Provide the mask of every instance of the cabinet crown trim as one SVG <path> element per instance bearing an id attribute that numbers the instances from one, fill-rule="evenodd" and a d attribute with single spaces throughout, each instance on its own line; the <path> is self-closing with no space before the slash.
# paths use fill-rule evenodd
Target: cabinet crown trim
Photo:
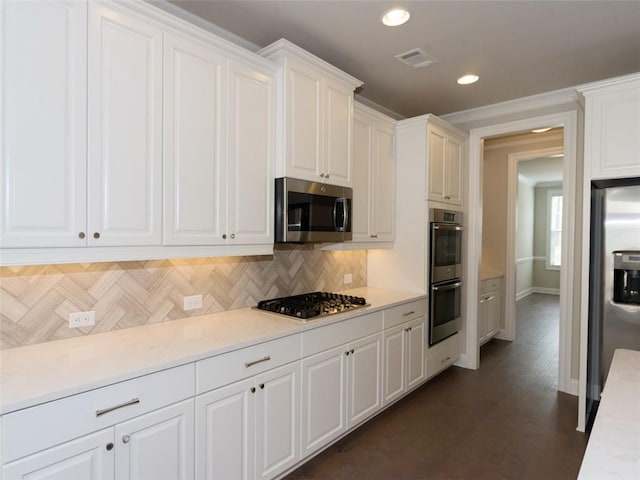
<path id="1" fill-rule="evenodd" d="M 339 80 L 352 85 L 354 89 L 363 85 L 362 81 L 341 70 L 335 66 L 316 56 L 285 39 L 282 38 L 260 50 L 257 53 L 271 60 L 275 60 L 280 61 L 285 55 L 293 57 L 300 61 L 312 64 L 337 78 Z"/>
<path id="2" fill-rule="evenodd" d="M 631 74 L 612 78 L 600 81 L 582 85 L 576 87 L 577 91 L 583 95 L 586 96 L 599 93 L 605 89 L 615 89 L 616 87 L 627 88 L 636 84 L 636 86 L 640 87 L 640 72 Z"/>
<path id="3" fill-rule="evenodd" d="M 454 136 L 466 139 L 469 135 L 468 133 L 457 128 L 433 114 L 426 114 L 406 120 L 401 120 L 397 122 L 397 129 L 410 128 L 419 125 L 434 125 L 448 132 Z"/>

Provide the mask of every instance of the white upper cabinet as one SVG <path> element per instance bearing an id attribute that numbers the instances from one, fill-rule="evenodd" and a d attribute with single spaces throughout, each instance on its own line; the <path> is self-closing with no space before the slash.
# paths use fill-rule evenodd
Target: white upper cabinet
<path id="1" fill-rule="evenodd" d="M 273 72 L 248 63 L 232 62 L 230 65 L 228 126 L 229 140 L 227 175 L 227 194 L 228 210 L 227 231 L 229 235 L 229 242 L 233 244 L 273 244 L 273 196 L 274 182 L 273 170 L 275 146 L 274 138 L 275 108 L 275 80 Z"/>
<path id="2" fill-rule="evenodd" d="M 93 245 L 157 245 L 161 244 L 162 152 L 162 29 L 147 19 L 106 5 L 90 2 L 89 7 L 89 49 L 88 74 L 89 82 L 88 113 L 88 244 Z"/>
<path id="3" fill-rule="evenodd" d="M 215 47 L 183 35 L 165 34 L 164 155 L 165 187 L 164 196 L 165 206 L 164 245 L 272 244 L 273 173 L 274 73 L 238 60 L 228 59 Z"/>
<path id="4" fill-rule="evenodd" d="M 82 246 L 87 242 L 78 235 L 85 231 L 86 213 L 86 70 L 87 46 L 86 39 L 87 5 L 82 2 L 31 2 L 11 0 L 0 2 L 0 96 L 0 214 L 0 247 Z"/>
<path id="5" fill-rule="evenodd" d="M 258 52 L 281 66 L 278 114 L 278 139 L 276 169 L 276 176 L 286 176 L 350 187 L 353 181 L 351 151 L 353 112 L 353 91 L 363 83 L 285 40 L 282 39 Z"/>
<path id="6" fill-rule="evenodd" d="M 224 150 L 223 100 L 222 96 L 226 89 L 226 60 L 214 49 L 186 36 L 166 33 L 164 39 L 164 243 L 168 245 L 211 244 L 224 244 L 222 237 L 225 220 L 224 204 L 226 183 L 223 158 Z"/>
<path id="7" fill-rule="evenodd" d="M 395 208 L 395 150 L 394 133 L 395 121 L 356 102 L 353 126 L 353 169 L 354 173 L 353 192 L 353 242 L 389 242 L 394 240 Z"/>
<path id="8" fill-rule="evenodd" d="M 427 126 L 427 200 L 435 202 L 457 206 L 462 206 L 462 178 L 463 173 L 462 158 L 465 135 L 457 132 L 436 117 L 430 116 Z"/>
<path id="9" fill-rule="evenodd" d="M 585 96 L 585 164 L 591 166 L 591 171 L 586 173 L 589 178 L 600 179 L 635 177 L 640 176 L 640 73 L 587 85 L 578 89 Z"/>
<path id="10" fill-rule="evenodd" d="M 0 265 L 11 265 L 247 254 L 272 253 L 277 65 L 171 16 L 146 2 L 44 0 L 35 2 L 11 0 L 0 3 L 0 152 Z"/>

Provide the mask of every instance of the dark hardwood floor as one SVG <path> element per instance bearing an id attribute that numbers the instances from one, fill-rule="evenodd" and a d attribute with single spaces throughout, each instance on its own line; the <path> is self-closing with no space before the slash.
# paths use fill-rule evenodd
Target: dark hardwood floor
<path id="1" fill-rule="evenodd" d="M 390 479 L 576 479 L 588 437 L 577 431 L 577 397 L 557 392 L 558 344 L 558 296 L 533 294 L 517 303 L 517 341 L 492 340 L 481 348 L 481 368 L 476 371 L 453 367 L 433 379 L 286 477 L 287 480 L 326 479 L 331 480 Z"/>

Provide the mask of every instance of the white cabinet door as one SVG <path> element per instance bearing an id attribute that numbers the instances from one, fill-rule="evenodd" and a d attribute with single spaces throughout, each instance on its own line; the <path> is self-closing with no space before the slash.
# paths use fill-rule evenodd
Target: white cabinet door
<path id="1" fill-rule="evenodd" d="M 3 480 L 25 480 L 29 479 L 48 480 L 114 480 L 114 439 L 113 429 L 109 428 L 56 446 L 7 464 L 2 467 Z"/>
<path id="2" fill-rule="evenodd" d="M 32 2 L 11 0 L 0 2 L 0 153 L 0 247 L 84 246 L 87 242 L 78 235 L 86 230 L 86 31 L 87 7 L 85 2 L 69 1 L 46 1 Z"/>
<path id="3" fill-rule="evenodd" d="M 396 327 L 385 330 L 384 335 L 384 355 L 383 400 L 385 405 L 398 398 L 406 391 L 405 376 L 406 358 L 406 345 L 404 331 L 407 325 L 403 324 Z"/>
<path id="4" fill-rule="evenodd" d="M 189 480 L 194 478 L 194 401 L 190 399 L 135 418 L 115 426 L 116 457 L 115 472 L 117 480 L 144 480 L 148 479 L 161 480 Z"/>
<path id="5" fill-rule="evenodd" d="M 487 321 L 488 313 L 486 301 L 486 297 L 481 297 L 479 301 L 478 314 L 478 336 L 481 343 L 485 340 L 488 332 L 487 327 Z"/>
<path id="6" fill-rule="evenodd" d="M 301 427 L 302 457 L 309 455 L 339 436 L 346 431 L 347 426 L 345 381 L 346 369 L 345 364 L 348 357 L 346 347 L 342 346 L 329 350 L 302 360 L 302 423 Z"/>
<path id="7" fill-rule="evenodd" d="M 327 76 L 325 82 L 325 120 L 324 159 L 322 171 L 327 182 L 335 185 L 352 186 L 352 168 L 351 145 L 353 118 L 353 90 L 341 83 L 333 81 Z"/>
<path id="8" fill-rule="evenodd" d="M 382 373 L 382 334 L 379 333 L 349 344 L 348 377 L 348 424 L 349 428 L 361 422 L 375 413 L 382 407 L 381 391 Z"/>
<path id="9" fill-rule="evenodd" d="M 164 117 L 164 245 L 213 245 L 226 243 L 222 236 L 225 227 L 226 185 L 223 157 L 226 153 L 224 149 L 225 127 L 223 103 L 223 94 L 226 90 L 226 60 L 214 49 L 188 37 L 166 33 L 164 39 Z"/>
<path id="10" fill-rule="evenodd" d="M 362 114 L 356 110 L 353 125 L 353 204 L 352 233 L 354 242 L 363 241 L 370 241 L 373 234 L 369 229 L 372 222 L 370 204 L 372 175 L 373 175 L 371 162 L 373 155 L 373 123 L 369 117 Z"/>
<path id="11" fill-rule="evenodd" d="M 388 242 L 394 240 L 395 210 L 395 165 L 394 142 L 394 132 L 392 127 L 387 125 L 376 125 L 374 136 L 373 163 L 373 180 L 371 194 L 373 211 L 372 216 L 376 240 Z"/>
<path id="12" fill-rule="evenodd" d="M 500 327 L 501 315 L 501 309 L 500 292 L 493 292 L 486 300 L 486 334 L 492 336 L 498 331 Z"/>
<path id="13" fill-rule="evenodd" d="M 256 478 L 267 479 L 273 478 L 285 471 L 299 461 L 299 420 L 300 366 L 299 362 L 295 362 L 270 371 L 255 378 L 256 390 L 256 429 L 255 435 L 256 447 Z"/>
<path id="14" fill-rule="evenodd" d="M 446 190 L 447 202 L 456 205 L 462 205 L 462 160 L 464 140 L 452 136 L 447 137 L 446 154 L 446 176 L 447 188 Z"/>
<path id="15" fill-rule="evenodd" d="M 322 76 L 320 72 L 301 63 L 290 61 L 286 80 L 287 104 L 286 146 L 285 158 L 287 163 L 286 168 L 286 175 L 294 177 L 318 182 L 323 157 L 321 137 L 322 127 Z"/>
<path id="16" fill-rule="evenodd" d="M 162 30 L 150 21 L 102 4 L 89 2 L 88 55 L 88 82 L 90 86 L 88 100 L 88 244 L 104 246 L 127 245 L 161 245 L 162 115 Z"/>
<path id="17" fill-rule="evenodd" d="M 444 201 L 446 193 L 445 172 L 446 159 L 445 158 L 445 148 L 446 138 L 444 133 L 429 125 L 427 133 L 428 137 L 427 141 L 428 145 L 428 156 L 427 160 L 428 164 L 428 177 L 427 182 L 428 190 L 427 199 L 434 201 Z"/>
<path id="18" fill-rule="evenodd" d="M 394 240 L 395 209 L 395 178 L 394 129 L 391 120 L 386 122 L 376 116 L 371 115 L 362 105 L 356 105 L 353 124 L 353 221 L 352 225 L 354 242 L 388 242 Z"/>
<path id="19" fill-rule="evenodd" d="M 640 77 L 635 76 L 624 81 L 603 82 L 599 87 L 590 89 L 585 92 L 585 156 L 591 161 L 591 179 L 603 179 L 633 177 L 640 176 Z"/>
<path id="20" fill-rule="evenodd" d="M 405 330 L 406 342 L 406 389 L 409 390 L 422 383 L 425 377 L 425 370 L 424 353 L 426 340 L 425 335 L 425 320 L 424 317 L 409 323 Z"/>
<path id="21" fill-rule="evenodd" d="M 255 390 L 253 378 L 197 396 L 196 401 L 196 476 L 197 480 L 226 480 L 230 479 L 245 480 L 254 478 L 254 439 Z"/>
<path id="22" fill-rule="evenodd" d="M 273 184 L 274 136 L 273 132 L 274 118 L 274 83 L 272 74 L 241 63 L 230 63 L 229 110 L 228 120 L 229 124 L 228 185 L 229 191 L 227 195 L 229 218 L 227 230 L 229 244 L 273 244 Z"/>

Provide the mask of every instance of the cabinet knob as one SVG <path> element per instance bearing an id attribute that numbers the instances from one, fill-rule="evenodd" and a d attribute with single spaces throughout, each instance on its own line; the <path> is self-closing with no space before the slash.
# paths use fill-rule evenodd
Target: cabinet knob
<path id="1" fill-rule="evenodd" d="M 107 451 L 111 451 L 114 447 L 114 444 L 112 442 L 108 442 L 110 443 L 107 443 L 106 448 Z"/>
<path id="2" fill-rule="evenodd" d="M 124 444 L 129 443 L 130 439 L 130 436 L 128 435 L 123 435 L 122 440 L 122 441 Z"/>
<path id="3" fill-rule="evenodd" d="M 222 237 L 222 238 L 226 240 L 227 238 L 227 234 L 223 234 Z"/>
<path id="4" fill-rule="evenodd" d="M 354 349 L 351 349 L 350 352 L 352 354 L 354 354 Z"/>
<path id="5" fill-rule="evenodd" d="M 231 239 L 235 239 L 236 236 L 235 233 L 233 233 L 230 235 Z"/>
<path id="6" fill-rule="evenodd" d="M 325 178 L 329 178 L 330 176 L 331 175 L 327 174 L 326 173 Z"/>
<path id="7" fill-rule="evenodd" d="M 79 232 L 78 236 L 80 239 L 84 239 L 86 236 L 85 232 Z"/>
<path id="8" fill-rule="evenodd" d="M 349 355 L 349 351 L 346 351 L 345 354 L 347 357 Z"/>
<path id="9" fill-rule="evenodd" d="M 320 177 L 323 178 L 325 177 L 324 173 L 320 173 Z"/>
<path id="10" fill-rule="evenodd" d="M 255 387 L 251 387 L 250 389 L 251 393 L 255 393 L 256 389 Z"/>
<path id="11" fill-rule="evenodd" d="M 98 232 L 94 232 L 93 234 L 93 238 L 95 239 L 99 239 L 100 237 L 100 233 Z"/>
<path id="12" fill-rule="evenodd" d="M 266 384 L 262 383 L 259 385 L 260 389 L 264 389 L 265 385 Z"/>

